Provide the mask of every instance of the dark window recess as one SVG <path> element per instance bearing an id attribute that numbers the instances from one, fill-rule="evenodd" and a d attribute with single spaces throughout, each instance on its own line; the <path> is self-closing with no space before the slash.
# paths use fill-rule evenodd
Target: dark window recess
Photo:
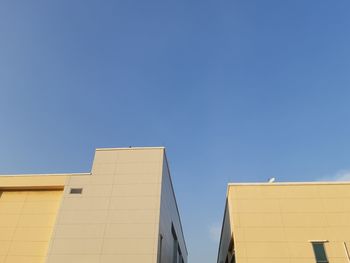
<path id="1" fill-rule="evenodd" d="M 235 263 L 236 262 L 235 257 L 235 250 L 233 237 L 232 236 L 229 244 L 228 252 L 231 257 L 231 260 L 228 262 L 233 263 Z"/>
<path id="2" fill-rule="evenodd" d="M 83 188 L 71 188 L 70 190 L 70 194 L 82 194 Z"/>
<path id="3" fill-rule="evenodd" d="M 177 237 L 173 224 L 172 225 L 171 230 L 173 237 L 173 258 L 172 263 L 178 263 L 177 250 L 178 246 L 178 242 Z"/>
<path id="4" fill-rule="evenodd" d="M 172 223 L 171 231 L 173 236 L 173 258 L 172 262 L 175 263 L 182 263 L 184 261 L 182 255 L 182 254 L 178 240 L 175 229 Z"/>
<path id="5" fill-rule="evenodd" d="M 158 253 L 158 263 L 159 263 L 163 262 L 161 261 L 162 255 L 162 249 L 163 237 L 160 233 L 159 238 L 159 246 L 158 250 L 159 248 Z"/>
<path id="6" fill-rule="evenodd" d="M 314 254 L 315 254 L 316 262 L 319 263 L 328 263 L 328 261 L 325 250 L 324 243 L 322 242 L 314 242 L 312 243 Z"/>
<path id="7" fill-rule="evenodd" d="M 234 242 L 232 237 L 229 244 L 228 252 L 229 251 L 232 255 L 234 252 Z"/>

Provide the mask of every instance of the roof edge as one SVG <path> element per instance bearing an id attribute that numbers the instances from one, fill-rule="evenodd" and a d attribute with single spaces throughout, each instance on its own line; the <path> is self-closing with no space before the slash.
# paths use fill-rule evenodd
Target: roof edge
<path id="1" fill-rule="evenodd" d="M 23 177 L 40 176 L 76 176 L 91 175 L 90 171 L 89 173 L 51 173 L 33 174 L 3 174 L 5 175 L 0 174 L 0 177 Z"/>
<path id="2" fill-rule="evenodd" d="M 158 147 L 128 147 L 112 148 L 97 148 L 94 150 L 99 151 L 105 151 L 122 150 L 136 150 L 153 149 L 165 149 L 165 147 L 164 146 L 160 146 Z"/>
<path id="3" fill-rule="evenodd" d="M 231 186 L 254 186 L 259 185 L 263 186 L 280 185 L 325 185 L 330 184 L 334 185 L 341 184 L 350 184 L 350 181 L 315 181 L 311 182 L 276 182 L 270 183 L 266 182 L 262 183 L 257 182 L 255 183 L 228 183 L 228 187 Z"/>

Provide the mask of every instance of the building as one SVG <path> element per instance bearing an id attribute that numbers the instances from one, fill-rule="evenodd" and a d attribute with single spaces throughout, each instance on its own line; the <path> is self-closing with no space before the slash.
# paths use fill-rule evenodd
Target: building
<path id="1" fill-rule="evenodd" d="M 217 262 L 222 263 L 234 262 L 241 263 L 324 263 L 350 263 L 350 182 L 316 182 L 314 183 L 270 183 L 242 184 L 229 184 L 227 190 L 227 196 Z"/>
<path id="2" fill-rule="evenodd" d="M 164 148 L 136 148 L 100 149 L 96 150 L 91 173 L 71 174 L 43 174 L 0 176 L 0 263 L 75 263 L 79 262 L 90 263 L 133 263 L 137 262 L 150 263 L 187 263 L 187 252 L 181 223 Z"/>

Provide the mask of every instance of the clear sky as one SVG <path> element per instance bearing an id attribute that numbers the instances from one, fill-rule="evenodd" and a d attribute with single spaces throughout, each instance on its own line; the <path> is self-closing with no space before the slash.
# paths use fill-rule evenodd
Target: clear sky
<path id="1" fill-rule="evenodd" d="M 273 176 L 279 181 L 291 181 L 347 178 L 350 162 L 350 0 L 344 0 L 224 0 L 160 0 L 90 1 L 86 0 L 34 1 L 3 0 L 0 4 L 0 173 L 86 172 L 90 170 L 94 149 L 100 147 L 145 146 L 166 146 L 191 262 L 215 263 L 218 245 L 217 234 L 222 221 L 227 182 L 264 182 Z"/>

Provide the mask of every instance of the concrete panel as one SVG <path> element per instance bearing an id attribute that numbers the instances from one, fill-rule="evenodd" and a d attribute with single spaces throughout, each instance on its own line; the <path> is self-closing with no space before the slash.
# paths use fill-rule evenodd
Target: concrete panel
<path id="1" fill-rule="evenodd" d="M 112 255 L 104 254 L 102 255 L 101 255 L 99 263 L 117 263 L 115 262 L 132 263 L 139 262 L 146 263 L 155 263 L 154 255 L 142 254 L 144 255 L 126 254 L 114 254 Z"/>
<path id="2" fill-rule="evenodd" d="M 159 212 L 157 209 L 151 210 L 131 210 L 127 209 L 129 210 L 110 210 L 109 213 L 108 218 L 108 222 L 112 224 L 124 224 L 128 223 L 133 224 L 139 224 L 141 223 L 148 224 L 156 222 L 158 215 L 159 217 Z"/>
<path id="3" fill-rule="evenodd" d="M 105 238 L 126 239 L 124 240 L 131 239 L 136 239 L 145 238 L 150 239 L 154 238 L 155 230 L 156 232 L 156 226 L 157 226 L 154 222 L 150 224 L 139 223 L 141 224 L 110 224 L 106 226 L 105 237 Z"/>
<path id="4" fill-rule="evenodd" d="M 94 255 L 88 254 L 75 254 L 73 255 L 50 255 L 49 259 L 47 259 L 46 263 L 81 263 L 79 262 L 86 263 L 100 263 L 100 255 L 98 254 Z"/>
<path id="5" fill-rule="evenodd" d="M 92 254 L 98 254 L 101 252 L 103 240 L 102 238 L 98 239 L 78 238 L 71 239 L 69 238 L 55 238 L 52 244 L 51 251 L 50 249 L 51 254 L 83 254 L 87 255 Z"/>
<path id="6" fill-rule="evenodd" d="M 104 237 L 104 234 L 106 226 L 103 224 L 69 224 L 67 225 L 57 225 L 56 229 L 55 230 L 55 237 L 58 239 L 80 238 L 95 239 L 100 239 Z"/>
<path id="7" fill-rule="evenodd" d="M 109 255 L 109 254 L 120 255 L 153 255 L 152 251 L 153 251 L 154 247 L 153 246 L 153 235 L 150 239 L 145 238 L 141 239 L 133 238 L 125 239 L 127 238 L 119 239 L 111 239 L 109 238 L 104 241 L 103 245 L 102 254 Z"/>

